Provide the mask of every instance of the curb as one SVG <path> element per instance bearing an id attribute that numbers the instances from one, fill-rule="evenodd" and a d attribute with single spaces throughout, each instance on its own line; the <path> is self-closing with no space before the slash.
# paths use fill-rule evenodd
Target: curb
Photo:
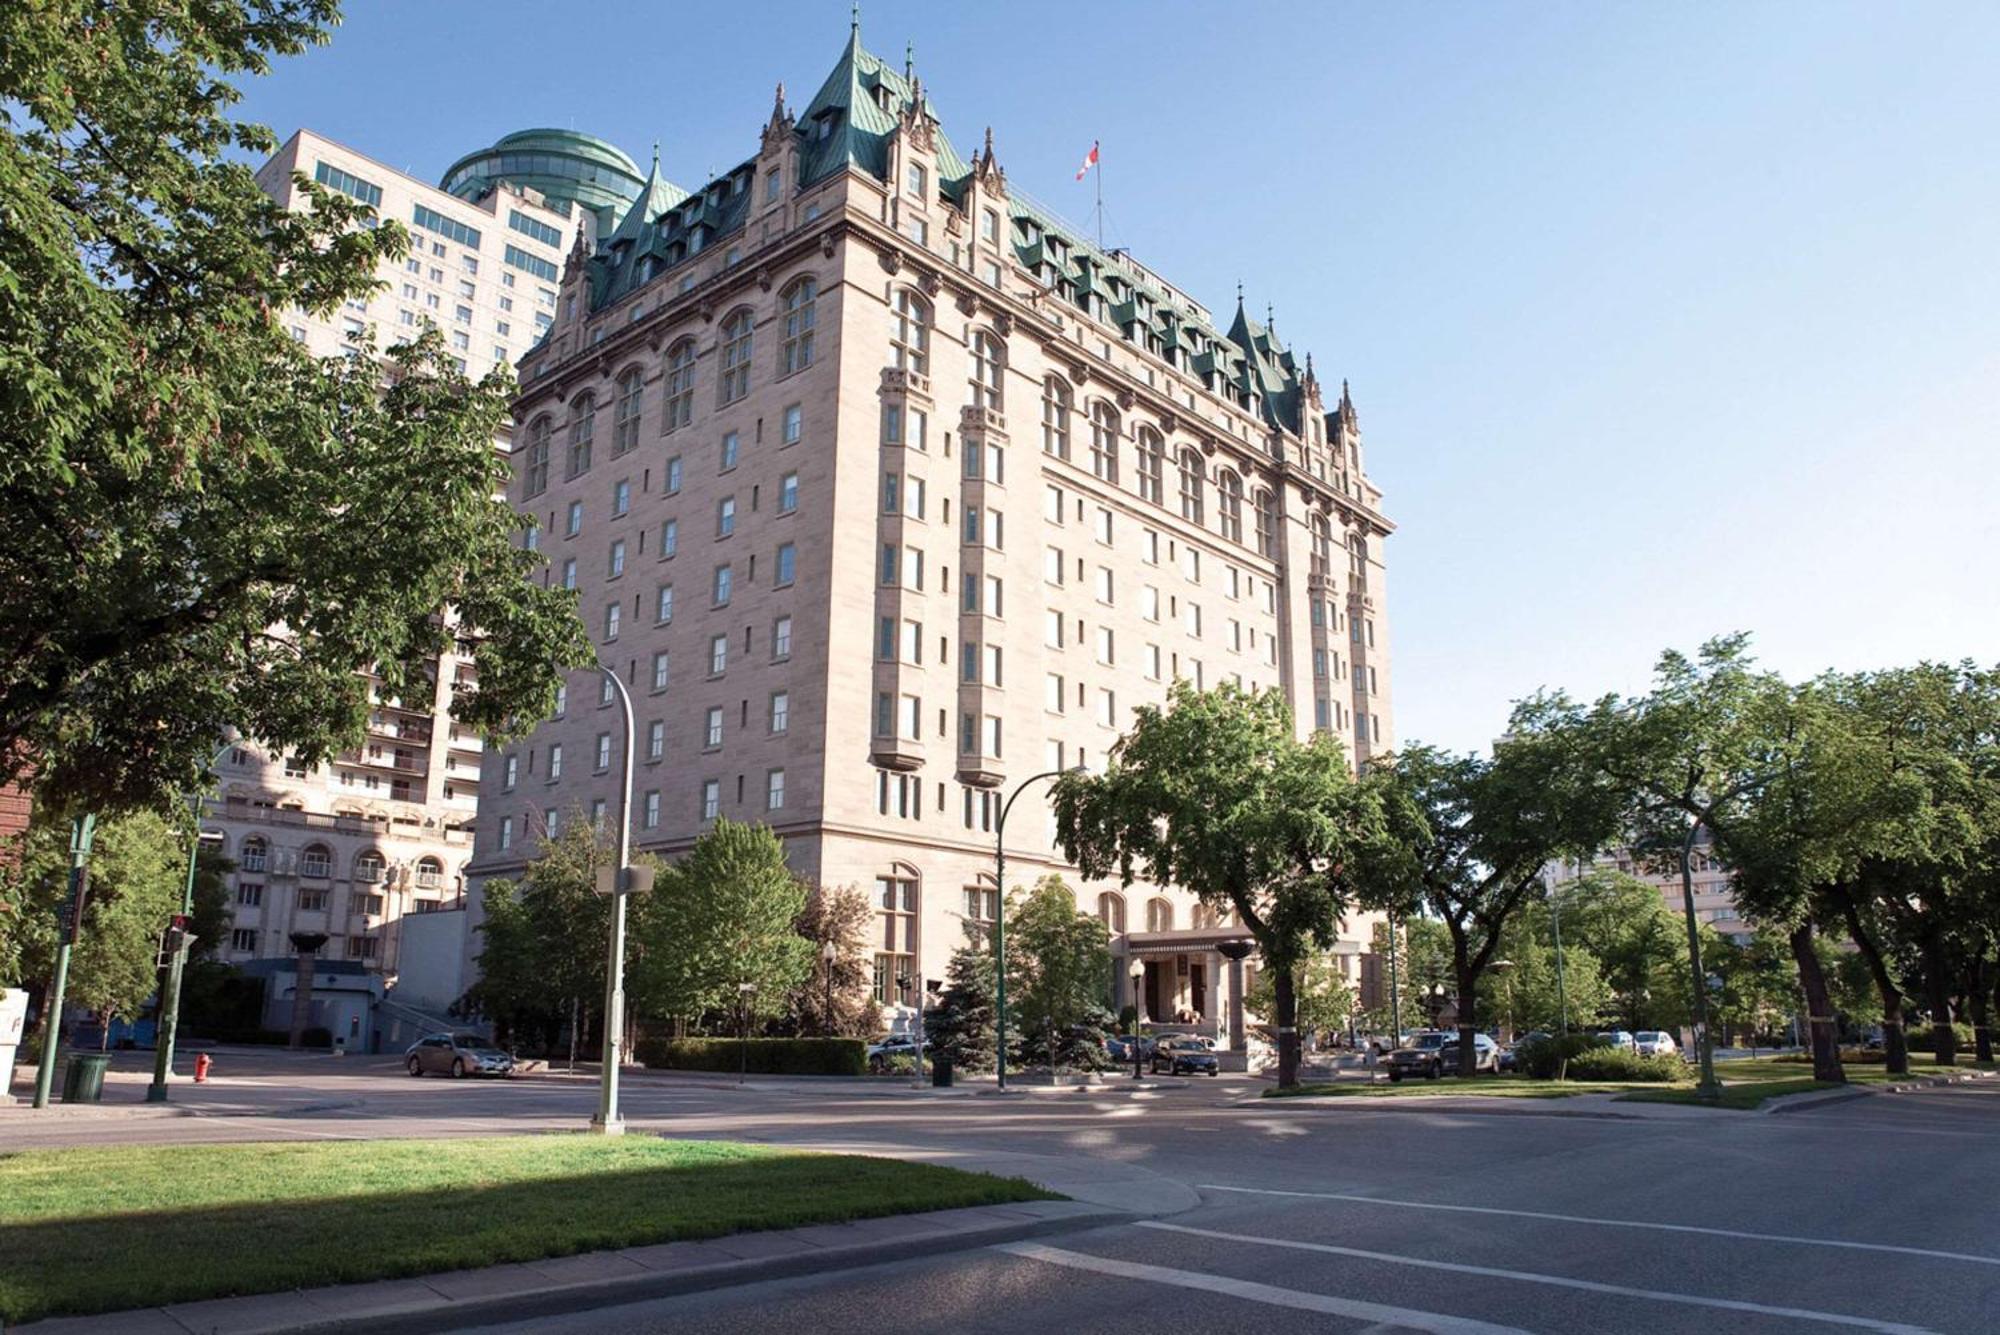
<path id="1" fill-rule="evenodd" d="M 1453 1096 L 1424 1096 L 1402 1099 L 1355 1096 L 1291 1096 L 1283 1098 L 1258 1097 L 1238 1100 L 1224 1106 L 1270 1110 L 1294 1106 L 1315 1109 L 1341 1107 L 1364 1111 L 1425 1111 L 1442 1114 L 1529 1117 L 1559 1117 L 1577 1119 L 1628 1121 L 1662 1120 L 1639 1114 L 1606 1110 L 1547 1107 L 1506 1107 L 1489 1104 L 1470 1105 L 1450 1102 Z M 1515 1100 L 1531 1104 L 1560 1103 L 1561 1098 Z"/>
<path id="2" fill-rule="evenodd" d="M 869 1219 L 769 1233 L 740 1233 L 710 1240 L 670 1243 L 347 1286 L 144 1308 L 84 1317 L 56 1318 L 9 1329 L 17 1335 L 72 1335 L 85 1331 L 198 1332 L 225 1329 L 232 1335 L 273 1335 L 277 1332 L 381 1332 L 390 1335 L 426 1335 L 486 1324 L 509 1323 L 762 1282 L 879 1265 L 1128 1222 L 1138 1216 L 1064 1201 L 1041 1201 Z M 895 1221 L 927 1222 L 935 1230 L 919 1237 L 866 1237 Z M 816 1239 L 840 1229 L 864 1234 L 859 1240 L 825 1244 Z M 718 1259 L 732 1243 L 763 1255 Z M 287 1316 L 261 1319 L 258 1308 L 287 1305 Z"/>
<path id="3" fill-rule="evenodd" d="M 1755 1111 L 1765 1116 L 1793 1112 L 1855 1101 L 1880 1095 L 1890 1095 L 1959 1084 L 1976 1083 L 1995 1078 L 1993 1073 L 1975 1069 L 1940 1075 L 1913 1077 L 1891 1083 L 1853 1087 L 1848 1090 L 1819 1093 L 1811 1095 L 1793 1095 L 1770 1101 Z"/>

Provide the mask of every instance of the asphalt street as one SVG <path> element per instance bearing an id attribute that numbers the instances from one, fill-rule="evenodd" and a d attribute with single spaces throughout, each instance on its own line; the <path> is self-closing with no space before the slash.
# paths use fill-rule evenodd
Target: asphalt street
<path id="1" fill-rule="evenodd" d="M 937 1098 L 874 1085 L 867 1090 L 634 1078 L 625 1087 L 632 1131 L 1018 1160 L 1072 1171 L 1093 1165 L 1178 1191 L 1174 1211 L 1124 1225 L 974 1251 L 662 1300 L 489 1329 L 552 1331 L 1138 1331 L 1169 1322 L 1199 1329 L 1471 1332 L 2000 1331 L 2000 1081 L 1865 1098 L 1779 1115 L 1579 1116 L 1547 1103 L 1450 1107 L 1425 1100 L 1243 1103 L 1258 1087 L 1235 1081 L 1183 1082 L 1153 1091 Z M 411 1080 L 386 1061 L 260 1055 L 227 1061 L 214 1088 L 175 1087 L 181 1116 L 110 1107 L 40 1116 L 0 1109 L 0 1146 L 472 1134 L 580 1127 L 594 1103 L 592 1083 L 533 1078 L 493 1083 Z M 139 1075 L 120 1075 L 110 1097 L 135 1098 Z"/>

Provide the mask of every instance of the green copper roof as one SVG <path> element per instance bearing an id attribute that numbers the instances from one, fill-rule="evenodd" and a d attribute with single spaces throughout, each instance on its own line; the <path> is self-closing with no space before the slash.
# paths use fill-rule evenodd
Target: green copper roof
<path id="1" fill-rule="evenodd" d="M 918 93 L 916 83 L 861 46 L 857 23 L 833 70 L 798 119 L 799 130 L 805 141 L 801 184 L 810 184 L 850 164 L 884 180 L 887 173 L 887 140 Z M 972 170 L 941 131 L 937 134 L 936 171 L 939 184 L 952 194 Z M 935 117 L 927 92 L 924 96 L 925 107 Z"/>
<path id="2" fill-rule="evenodd" d="M 513 132 L 485 148 L 463 156 L 446 171 L 439 185 L 461 199 L 476 200 L 488 194 L 499 181 L 534 189 L 553 200 L 577 204 L 606 218 L 639 196 L 644 184 L 638 166 L 625 153 L 603 140 L 573 131 L 545 128 Z"/>

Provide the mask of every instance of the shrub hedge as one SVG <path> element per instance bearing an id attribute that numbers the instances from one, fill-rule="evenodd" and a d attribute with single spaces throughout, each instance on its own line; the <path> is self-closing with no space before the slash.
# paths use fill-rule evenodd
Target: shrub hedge
<path id="1" fill-rule="evenodd" d="M 1534 1079 L 1556 1079 L 1565 1059 L 1573 1063 L 1580 1054 L 1610 1047 L 1608 1041 L 1593 1034 L 1576 1033 L 1565 1036 L 1552 1035 L 1524 1045 L 1516 1052 L 1516 1068 L 1519 1073 Z"/>
<path id="2" fill-rule="evenodd" d="M 1643 1056 L 1633 1049 L 1604 1046 L 1582 1052 L 1570 1059 L 1567 1071 L 1567 1078 L 1578 1080 L 1672 1083 L 1688 1079 L 1688 1066 L 1678 1055 Z"/>
<path id="3" fill-rule="evenodd" d="M 743 1069 L 760 1074 L 813 1075 L 861 1075 L 866 1073 L 866 1044 L 857 1038 L 754 1038 L 747 1040 L 720 1038 L 673 1039 L 669 1038 L 645 1038 L 636 1043 L 635 1052 L 640 1062 L 649 1068 L 698 1071 L 733 1072 Z"/>

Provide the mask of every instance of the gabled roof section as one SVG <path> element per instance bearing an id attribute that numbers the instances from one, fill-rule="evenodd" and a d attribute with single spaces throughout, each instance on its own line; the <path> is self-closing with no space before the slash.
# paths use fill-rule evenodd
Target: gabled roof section
<path id="1" fill-rule="evenodd" d="M 656 143 L 651 169 L 638 198 L 625 212 L 614 231 L 605 241 L 606 246 L 638 241 L 649 224 L 653 224 L 663 214 L 688 198 L 688 192 L 666 180 L 661 171 L 658 149 Z"/>
<path id="2" fill-rule="evenodd" d="M 1258 396 L 1267 420 L 1297 434 L 1305 429 L 1300 409 L 1303 399 L 1297 365 L 1292 353 L 1278 342 L 1273 329 L 1250 319 L 1239 296 L 1235 317 L 1228 335 L 1229 340 L 1243 350 L 1245 359 L 1241 387 Z"/>
<path id="3" fill-rule="evenodd" d="M 798 119 L 802 153 L 801 185 L 809 185 L 849 165 L 883 180 L 887 179 L 887 140 L 897 130 L 903 114 L 920 95 L 919 83 L 862 47 L 857 22 L 836 64 Z M 936 168 L 940 185 L 955 190 L 972 170 L 940 130 L 936 137 Z M 924 105 L 936 117 L 925 94 Z"/>

